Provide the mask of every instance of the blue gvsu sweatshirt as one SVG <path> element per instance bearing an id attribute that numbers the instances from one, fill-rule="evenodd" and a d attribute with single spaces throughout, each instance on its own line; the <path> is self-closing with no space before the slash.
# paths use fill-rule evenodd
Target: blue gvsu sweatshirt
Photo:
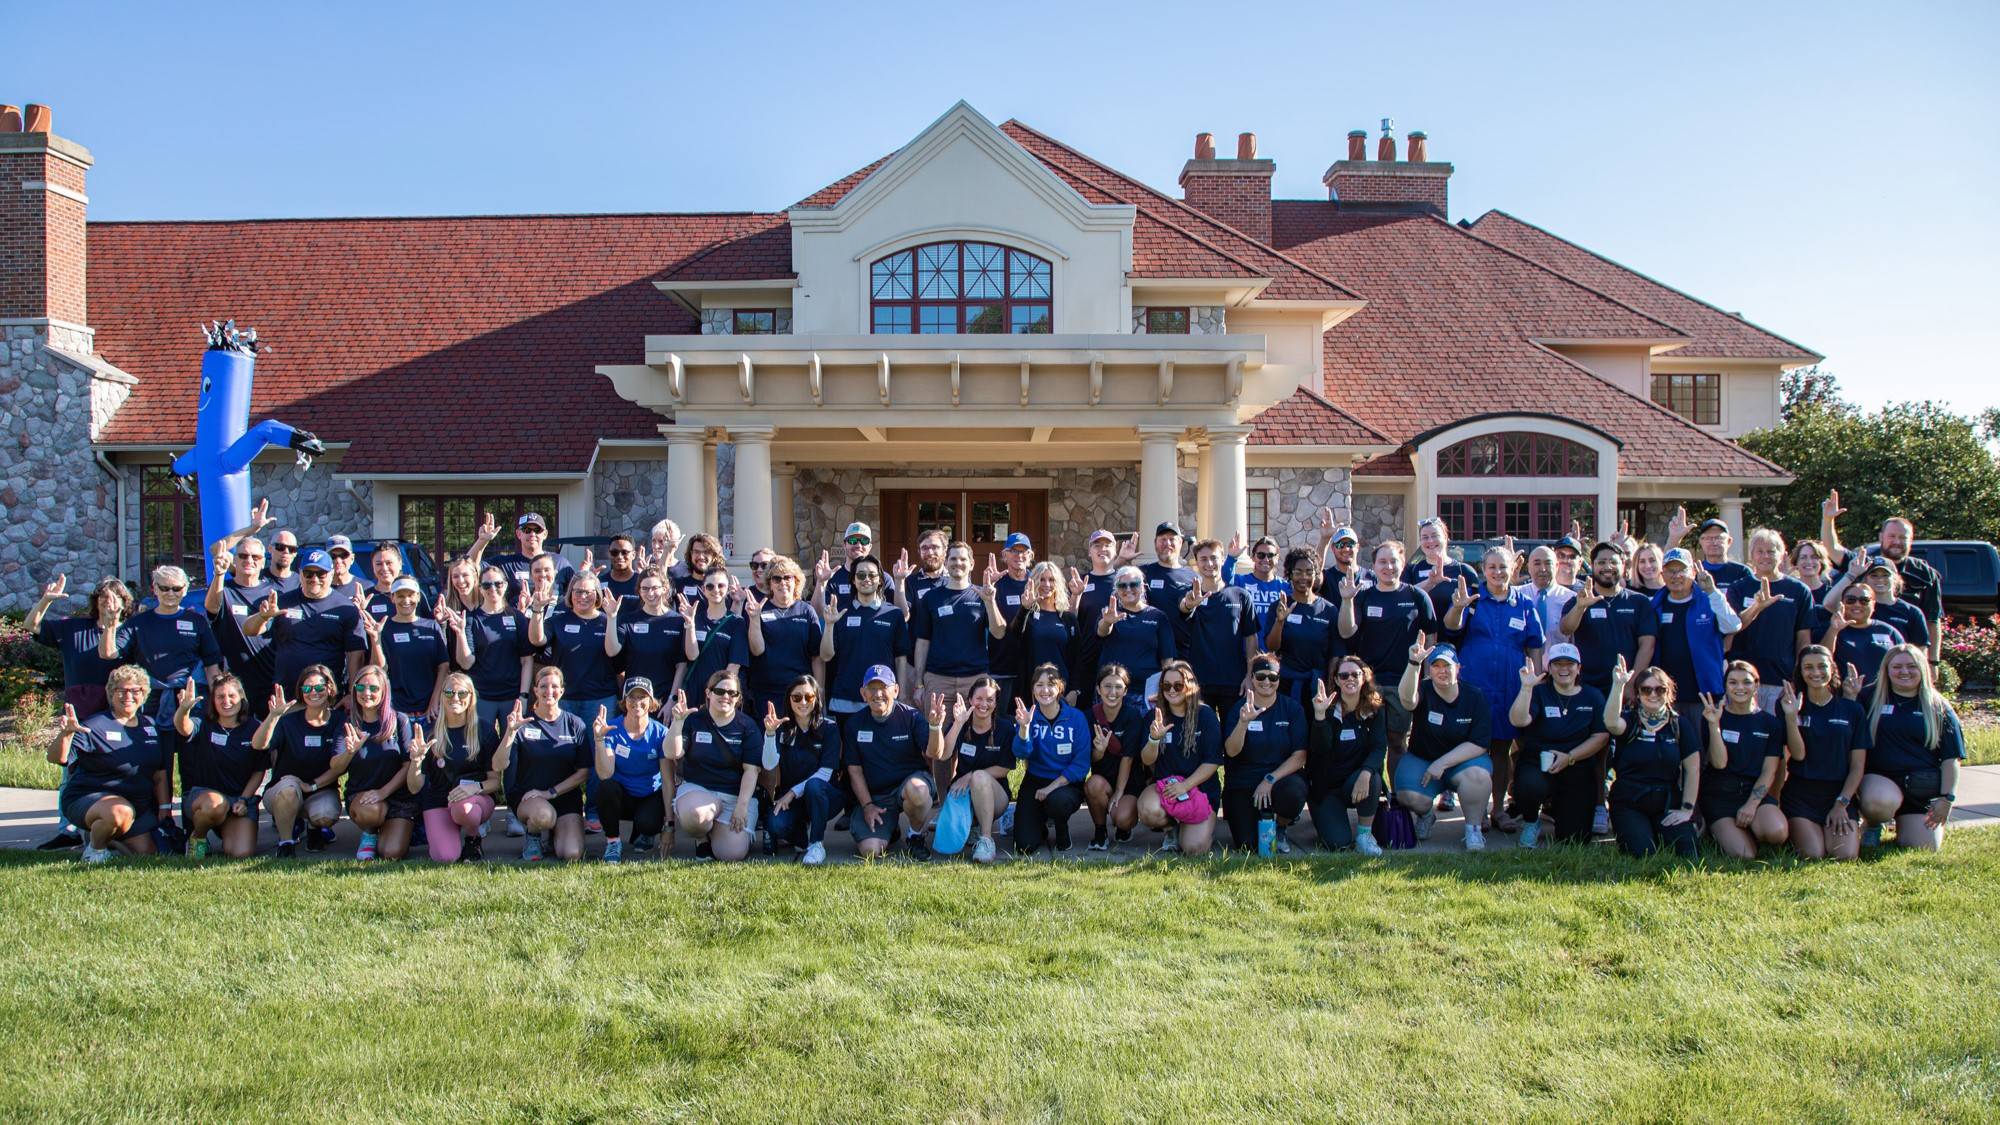
<path id="1" fill-rule="evenodd" d="M 1028 725 L 1017 732 L 1015 746 L 1016 756 L 1025 763 L 1027 776 L 1047 781 L 1061 778 L 1073 784 L 1081 782 L 1088 776 L 1091 758 L 1091 727 L 1083 712 L 1064 704 L 1055 720 L 1048 719 L 1039 707 L 1032 708 Z"/>
<path id="2" fill-rule="evenodd" d="M 1725 690 L 1726 655 L 1724 649 L 1724 637 L 1741 629 L 1741 619 L 1729 605 L 1726 596 L 1720 589 L 1707 594 L 1697 586 L 1687 612 L 1679 626 L 1685 630 L 1688 648 L 1696 671 L 1699 692 L 1720 696 Z M 1651 601 L 1657 615 L 1666 601 L 1669 593 L 1663 588 L 1652 594 Z M 1683 688 L 1679 697 L 1682 702 L 1688 702 Z"/>

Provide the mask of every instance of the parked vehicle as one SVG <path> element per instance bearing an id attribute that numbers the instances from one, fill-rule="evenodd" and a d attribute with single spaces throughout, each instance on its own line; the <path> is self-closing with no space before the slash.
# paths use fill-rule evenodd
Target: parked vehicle
<path id="1" fill-rule="evenodd" d="M 1973 540 L 1917 540 L 1912 545 L 1912 552 L 1938 571 L 1942 580 L 1942 602 L 1947 613 L 1957 615 L 1989 615 L 2000 611 L 2000 550 L 1991 543 Z"/>
<path id="2" fill-rule="evenodd" d="M 545 540 L 544 549 L 561 555 L 573 565 L 580 567 L 583 563 L 586 550 L 592 553 L 593 565 L 601 568 L 609 563 L 606 553 L 611 536 L 573 536 Z"/>

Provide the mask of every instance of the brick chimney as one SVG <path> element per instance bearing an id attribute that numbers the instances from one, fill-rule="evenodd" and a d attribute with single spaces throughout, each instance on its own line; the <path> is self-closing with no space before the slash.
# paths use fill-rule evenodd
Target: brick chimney
<path id="1" fill-rule="evenodd" d="M 1348 132 L 1347 158 L 1333 163 L 1322 178 L 1331 199 L 1338 206 L 1385 210 L 1423 210 L 1448 218 L 1447 182 L 1454 168 L 1450 163 L 1428 161 L 1427 135 L 1420 131 L 1408 134 L 1407 160 L 1397 161 L 1392 119 L 1384 118 L 1375 161 L 1366 159 L 1368 134 L 1364 129 Z"/>
<path id="2" fill-rule="evenodd" d="M 24 114 L 13 106 L 0 106 L 0 320 L 52 320 L 80 326 L 87 323 L 85 269 L 86 171 L 94 161 L 87 149 L 51 132 L 52 114 L 46 105 L 29 104 Z"/>
<path id="3" fill-rule="evenodd" d="M 1235 159 L 1216 159 L 1213 134 L 1199 134 L 1196 141 L 1196 156 L 1185 163 L 1179 179 L 1185 203 L 1259 241 L 1268 243 L 1272 236 L 1271 184 L 1275 166 L 1272 160 L 1258 158 L 1255 133 L 1239 134 Z"/>

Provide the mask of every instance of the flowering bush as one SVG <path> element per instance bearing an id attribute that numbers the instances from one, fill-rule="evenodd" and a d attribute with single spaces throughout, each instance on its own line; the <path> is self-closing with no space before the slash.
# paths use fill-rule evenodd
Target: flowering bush
<path id="1" fill-rule="evenodd" d="M 2000 681 L 2000 615 L 1980 617 L 1956 617 L 1947 615 L 1944 622 L 1942 649 L 1942 660 L 1954 668 L 1965 683 L 1972 685 L 1991 686 Z"/>
<path id="2" fill-rule="evenodd" d="M 23 626 L 21 617 L 13 615 L 0 616 L 0 713 L 14 707 L 24 694 L 37 689 L 59 685 L 61 672 L 60 654 L 51 648 L 36 642 Z"/>

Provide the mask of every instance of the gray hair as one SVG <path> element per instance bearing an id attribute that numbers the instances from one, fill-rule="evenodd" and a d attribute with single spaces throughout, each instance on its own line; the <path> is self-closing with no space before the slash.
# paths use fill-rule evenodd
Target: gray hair
<path id="1" fill-rule="evenodd" d="M 184 569 L 175 565 L 163 565 L 156 568 L 152 573 L 151 577 L 154 584 L 178 585 L 184 588 L 189 585 L 189 578 Z"/>
<path id="2" fill-rule="evenodd" d="M 658 539 L 663 538 L 669 539 L 678 545 L 682 538 L 681 530 L 677 523 L 670 519 L 663 518 L 653 525 L 650 531 L 650 538 Z"/>

